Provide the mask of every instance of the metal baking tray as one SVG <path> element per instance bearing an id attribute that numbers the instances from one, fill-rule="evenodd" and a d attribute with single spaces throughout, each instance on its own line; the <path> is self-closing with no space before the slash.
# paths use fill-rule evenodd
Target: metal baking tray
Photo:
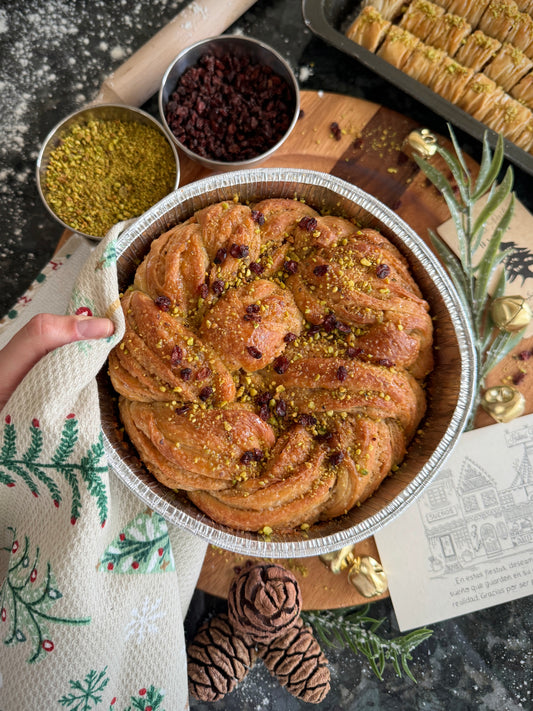
<path id="1" fill-rule="evenodd" d="M 426 86 L 413 79 L 377 55 L 346 37 L 344 33 L 360 11 L 362 3 L 351 0 L 302 0 L 302 12 L 306 26 L 316 35 L 346 54 L 356 59 L 396 87 L 409 94 L 440 116 L 466 133 L 481 141 L 486 132 L 490 144 L 494 147 L 498 137 L 497 133 L 433 91 Z M 533 175 L 533 156 L 507 139 L 504 139 L 505 156 L 518 167 Z"/>

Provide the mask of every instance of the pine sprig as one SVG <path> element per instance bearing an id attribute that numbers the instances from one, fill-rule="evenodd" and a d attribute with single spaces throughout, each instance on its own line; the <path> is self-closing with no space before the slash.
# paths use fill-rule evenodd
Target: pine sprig
<path id="1" fill-rule="evenodd" d="M 418 629 L 401 636 L 390 639 L 383 638 L 378 631 L 384 620 L 376 619 L 368 615 L 369 604 L 358 608 L 351 608 L 347 610 L 326 610 L 318 612 L 303 612 L 302 616 L 314 629 L 321 642 L 328 647 L 338 649 L 349 649 L 357 654 L 361 653 L 366 657 L 374 674 L 381 680 L 389 662 L 397 676 L 401 678 L 404 672 L 414 683 L 417 683 L 407 663 L 412 660 L 412 651 L 433 634 L 432 630 L 425 628 Z"/>
<path id="2" fill-rule="evenodd" d="M 441 146 L 436 150 L 444 160 L 457 186 L 455 190 L 445 175 L 421 156 L 413 155 L 414 159 L 421 169 L 442 195 L 449 209 L 456 231 L 458 243 L 458 256 L 433 230 L 428 231 L 435 250 L 447 269 L 470 322 L 476 350 L 477 370 L 476 398 L 466 429 L 470 429 L 484 386 L 484 382 L 490 370 L 520 342 L 524 331 L 513 333 L 500 331 L 494 336 L 496 325 L 490 315 L 490 302 L 504 294 L 506 285 L 506 269 L 502 269 L 491 296 L 489 289 L 498 269 L 515 249 L 501 250 L 501 242 L 514 214 L 515 198 L 512 192 L 514 177 L 512 167 L 508 167 L 501 182 L 497 182 L 503 166 L 504 152 L 503 136 L 499 135 L 493 154 L 485 133 L 479 172 L 476 179 L 471 175 L 452 128 L 448 126 L 454 153 Z M 488 222 L 509 198 L 508 205 L 489 236 L 485 234 Z M 488 199 L 476 217 L 475 212 L 476 203 L 484 196 Z M 478 251 L 484 246 L 482 258 L 478 258 Z"/>

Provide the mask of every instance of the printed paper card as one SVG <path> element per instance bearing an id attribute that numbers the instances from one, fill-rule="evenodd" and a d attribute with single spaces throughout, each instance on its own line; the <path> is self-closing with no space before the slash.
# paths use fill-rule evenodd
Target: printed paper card
<path id="1" fill-rule="evenodd" d="M 400 629 L 406 630 L 451 618 L 529 595 L 533 593 L 533 414 L 506 424 L 499 424 L 464 433 L 454 451 L 439 474 L 402 515 L 375 535 L 381 561 L 388 578 L 390 594 Z"/>

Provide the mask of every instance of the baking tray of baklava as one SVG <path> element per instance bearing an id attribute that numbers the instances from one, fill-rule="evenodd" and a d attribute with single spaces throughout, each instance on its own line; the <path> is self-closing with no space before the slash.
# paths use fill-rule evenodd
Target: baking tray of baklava
<path id="1" fill-rule="evenodd" d="M 402 90 L 413 96 L 449 122 L 480 140 L 486 135 L 493 146 L 500 132 L 504 137 L 506 156 L 519 167 L 533 175 L 533 0 L 303 0 L 302 5 L 304 20 L 313 33 L 359 61 Z"/>

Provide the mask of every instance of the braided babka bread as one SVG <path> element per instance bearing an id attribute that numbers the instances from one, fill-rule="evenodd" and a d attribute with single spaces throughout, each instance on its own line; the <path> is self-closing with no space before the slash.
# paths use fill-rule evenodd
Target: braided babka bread
<path id="1" fill-rule="evenodd" d="M 432 368 L 432 323 L 428 307 L 401 254 L 382 234 L 337 216 L 322 216 L 302 201 L 274 198 L 249 206 L 236 201 L 217 203 L 203 209 L 155 239 L 121 300 L 127 326 L 124 338 L 109 356 L 110 381 L 120 395 L 119 408 L 124 427 L 147 469 L 165 486 L 186 492 L 192 502 L 215 521 L 243 531 L 285 530 L 340 516 L 370 496 L 401 460 L 427 406 L 422 381 Z"/>

